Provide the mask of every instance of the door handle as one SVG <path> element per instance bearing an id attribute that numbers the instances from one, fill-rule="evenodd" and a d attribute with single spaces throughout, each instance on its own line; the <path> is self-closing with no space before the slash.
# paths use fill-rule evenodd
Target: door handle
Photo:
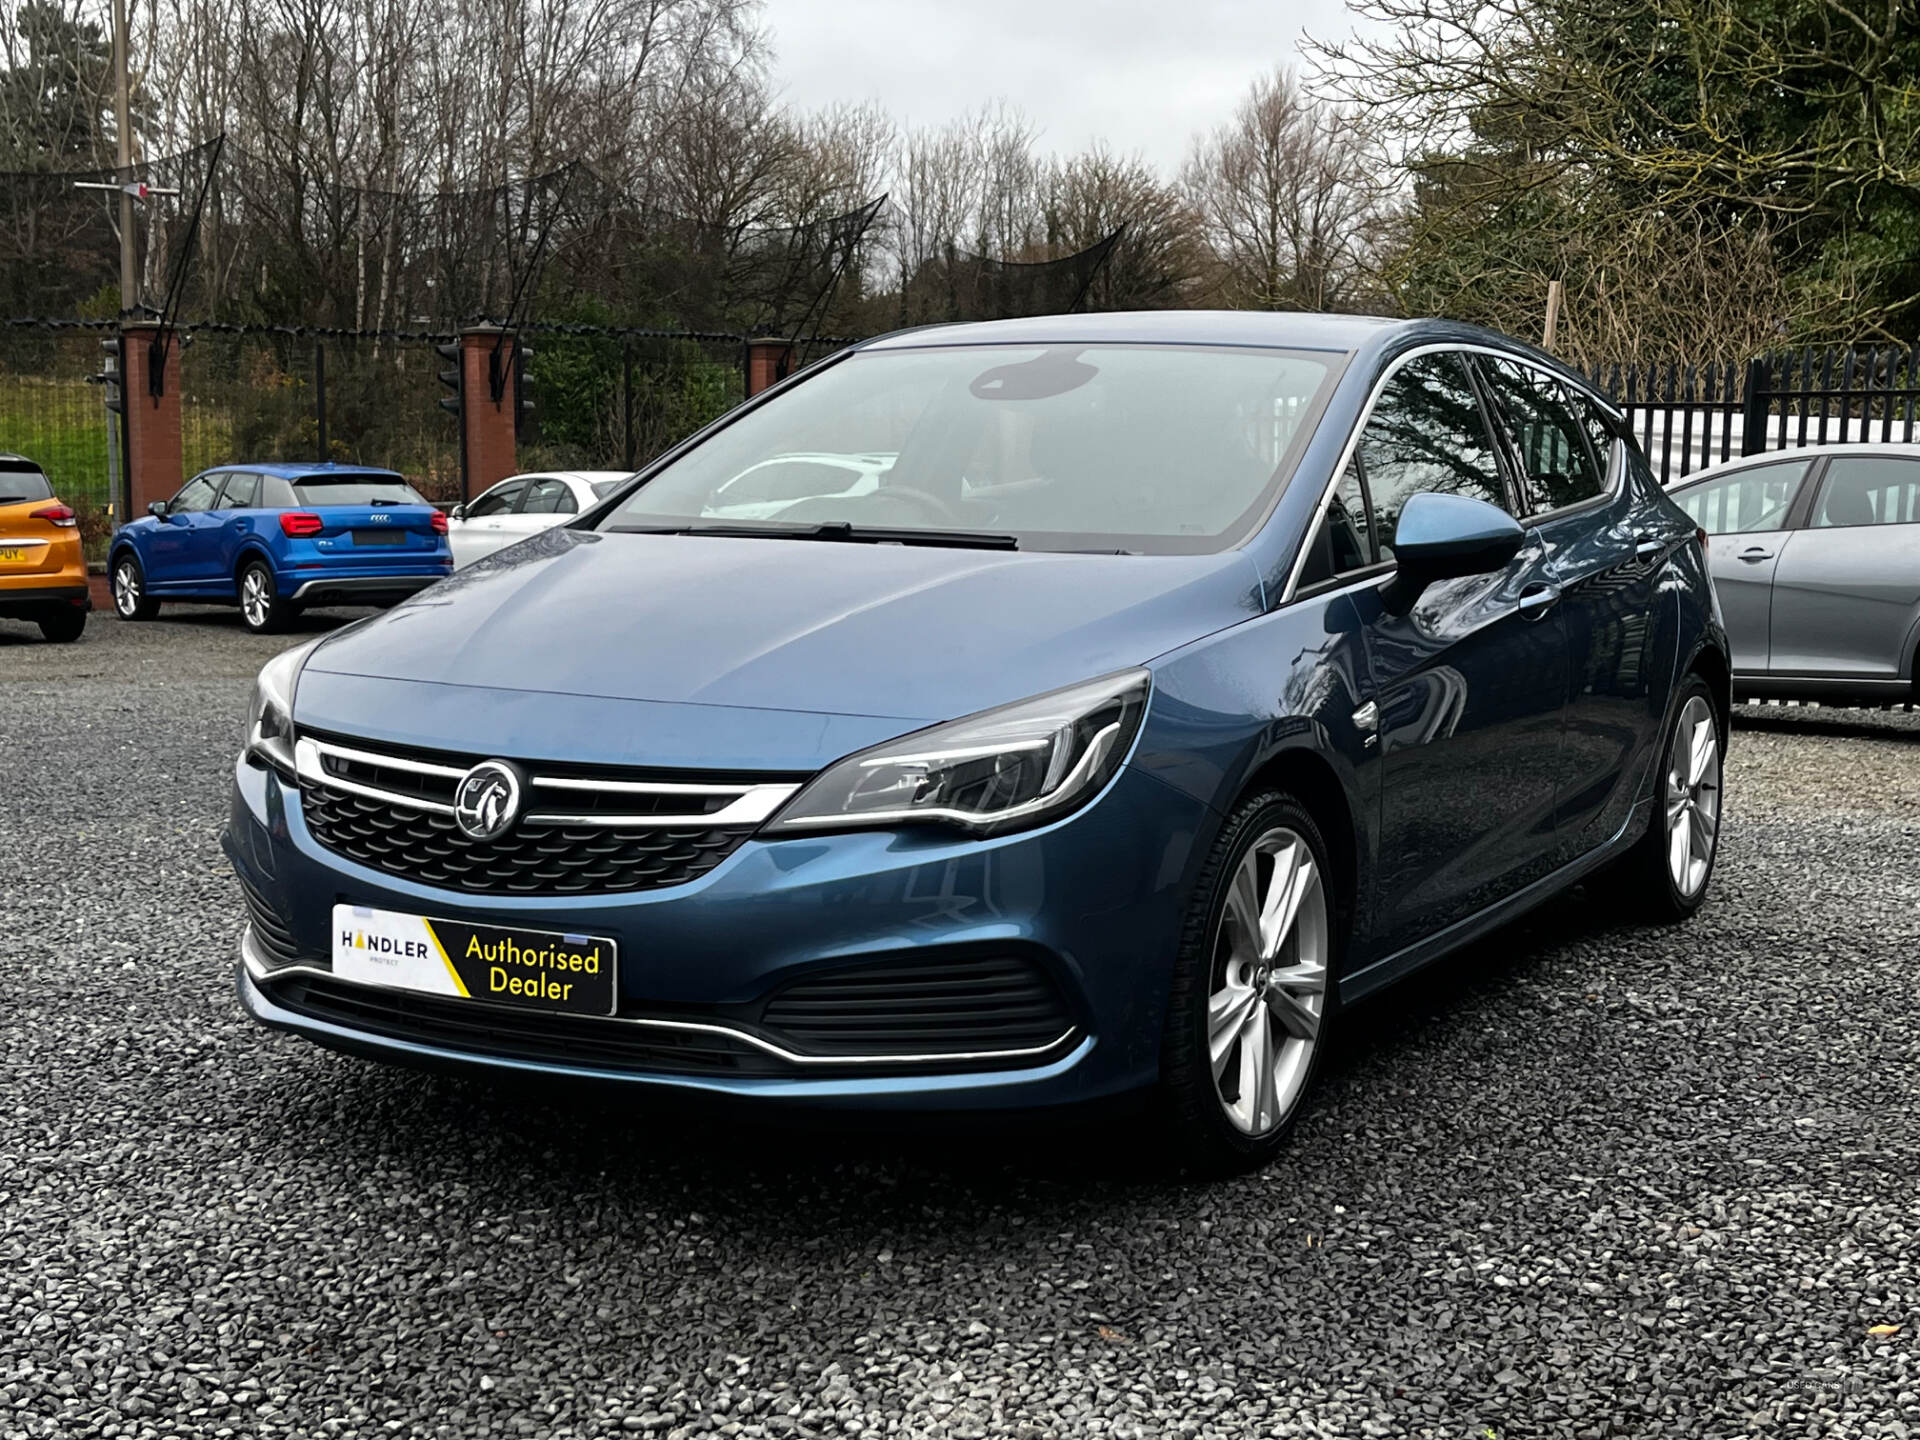
<path id="1" fill-rule="evenodd" d="M 1658 538 L 1649 537 L 1638 539 L 1634 552 L 1636 558 L 1649 558 L 1663 553 L 1667 546 L 1665 541 Z"/>
<path id="2" fill-rule="evenodd" d="M 1533 584 L 1523 590 L 1517 602 L 1517 608 L 1522 619 L 1531 621 L 1541 619 L 1559 599 L 1562 593 L 1559 587 L 1545 584 Z"/>
<path id="3" fill-rule="evenodd" d="M 1753 547 L 1739 553 L 1738 558 L 1749 563 L 1753 563 L 1772 558 L 1774 552 L 1760 547 Z"/>

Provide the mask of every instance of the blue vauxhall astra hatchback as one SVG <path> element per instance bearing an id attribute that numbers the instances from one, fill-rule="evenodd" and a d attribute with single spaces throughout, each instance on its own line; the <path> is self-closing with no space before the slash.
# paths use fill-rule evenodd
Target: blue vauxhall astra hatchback
<path id="1" fill-rule="evenodd" d="M 1049 318 L 910 331 L 854 347 L 739 408 L 570 523 L 495 555 L 398 607 L 278 656 L 256 685 L 225 840 L 248 905 L 237 980 L 244 1007 L 264 1024 L 379 1060 L 599 1078 L 651 1088 L 892 1109 L 1029 1109 L 1143 1094 L 1186 1159 L 1214 1170 L 1262 1164 L 1281 1146 L 1345 1007 L 1585 878 L 1608 885 L 1647 916 L 1678 921 L 1702 904 L 1715 861 L 1729 696 L 1728 650 L 1695 524 L 1661 493 L 1616 411 L 1551 359 L 1499 336 L 1450 324 L 1282 315 L 1165 313 Z M 781 501 L 743 519 L 726 490 L 752 470 Z"/>
<path id="2" fill-rule="evenodd" d="M 452 572 L 447 519 L 396 473 L 356 465 L 267 463 L 216 467 L 194 477 L 170 500 L 151 504 L 149 514 L 115 532 L 107 565 L 116 613 L 123 620 L 151 620 L 166 600 L 236 604 L 247 629 L 262 633 L 276 632 L 308 605 L 389 603 L 408 597 Z"/>

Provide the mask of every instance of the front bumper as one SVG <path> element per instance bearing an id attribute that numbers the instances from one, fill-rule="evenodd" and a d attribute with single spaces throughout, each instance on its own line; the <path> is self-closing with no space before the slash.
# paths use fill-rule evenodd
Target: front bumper
<path id="1" fill-rule="evenodd" d="M 237 983 L 243 1007 L 260 1022 L 341 1049 L 403 1064 L 486 1067 L 677 1090 L 887 1109 L 1032 1109 L 1096 1100 L 1151 1085 L 1158 1075 L 1161 1021 L 1192 855 L 1198 852 L 1211 812 L 1148 775 L 1128 768 L 1091 806 L 1044 830 L 983 841 L 884 832 L 748 841 L 714 869 L 687 884 L 619 895 L 518 897 L 457 893 L 416 884 L 357 864 L 320 845 L 304 822 L 298 789 L 268 770 L 240 761 L 225 847 L 247 889 L 278 918 L 272 947 L 243 936 Z M 332 908 L 336 902 L 545 931 L 604 933 L 619 945 L 618 1016 L 563 1021 L 469 1001 L 440 1002 L 348 985 L 329 975 Z M 1070 1022 L 1049 1044 L 976 1051 L 821 1053 L 771 1030 L 761 1017 L 767 997 L 796 982 L 866 966 L 938 965 L 978 954 L 1021 954 L 1059 986 Z"/>

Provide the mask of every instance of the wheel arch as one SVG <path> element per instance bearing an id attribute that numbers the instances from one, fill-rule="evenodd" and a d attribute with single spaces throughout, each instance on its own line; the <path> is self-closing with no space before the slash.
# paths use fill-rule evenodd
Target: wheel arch
<path id="1" fill-rule="evenodd" d="M 1681 675 L 1698 674 L 1707 684 L 1712 694 L 1720 725 L 1721 740 L 1724 747 L 1730 724 L 1732 696 L 1732 670 L 1726 654 L 1709 639 L 1697 649 Z"/>
<path id="2" fill-rule="evenodd" d="M 231 574 L 237 592 L 240 577 L 247 565 L 257 560 L 265 565 L 273 581 L 275 593 L 279 591 L 280 573 L 272 555 L 265 545 L 256 539 L 250 539 L 243 543 L 235 558 Z"/>
<path id="3" fill-rule="evenodd" d="M 1293 745 L 1276 752 L 1255 769 L 1240 792 L 1241 800 L 1263 789 L 1278 789 L 1294 796 L 1315 819 L 1329 848 L 1335 871 L 1335 897 L 1337 913 L 1351 924 L 1360 883 L 1361 865 L 1358 828 L 1349 791 L 1330 761 L 1309 745 Z"/>

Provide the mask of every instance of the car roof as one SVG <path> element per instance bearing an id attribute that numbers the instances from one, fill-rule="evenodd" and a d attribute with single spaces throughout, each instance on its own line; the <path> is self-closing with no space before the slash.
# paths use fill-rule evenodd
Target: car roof
<path id="1" fill-rule="evenodd" d="M 988 322 L 930 325 L 892 333 L 867 342 L 862 349 L 889 350 L 953 344 L 1092 343 L 1211 344 L 1348 351 L 1405 335 L 1461 340 L 1482 339 L 1513 346 L 1510 338 L 1449 322 L 1295 312 L 1173 310 L 1040 316 Z"/>
<path id="2" fill-rule="evenodd" d="M 237 462 L 213 467 L 201 473 L 219 473 L 233 471 L 251 472 L 292 480 L 321 476 L 338 476 L 375 475 L 400 478 L 397 471 L 374 466 L 328 462 Z"/>
<path id="3" fill-rule="evenodd" d="M 1858 456 L 1920 460 L 1920 443 L 1892 442 L 1837 442 L 1822 444 L 1817 443 L 1761 452 L 1750 456 L 1734 457 L 1697 471 L 1668 487 L 1670 493 L 1749 468 L 1801 459 L 1812 461 L 1824 456 Z"/>

